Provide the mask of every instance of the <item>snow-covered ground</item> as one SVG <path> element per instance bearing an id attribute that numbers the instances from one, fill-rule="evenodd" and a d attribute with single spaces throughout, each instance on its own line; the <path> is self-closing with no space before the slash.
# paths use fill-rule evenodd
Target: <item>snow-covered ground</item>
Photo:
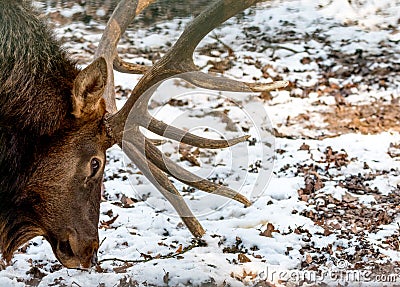
<path id="1" fill-rule="evenodd" d="M 284 90 L 261 94 L 221 94 L 190 89 L 172 80 L 166 83 L 161 93 L 152 100 L 151 111 L 157 118 L 208 137 L 252 135 L 248 142 L 226 150 L 189 150 L 198 157 L 200 168 L 181 158 L 176 142 L 168 141 L 159 148 L 185 168 L 209 179 L 229 185 L 252 199 L 254 205 L 245 209 L 241 204 L 188 188 L 174 181 L 207 232 L 202 240 L 194 240 L 173 209 L 141 173 L 124 158 L 122 151 L 115 147 L 109 150 L 105 178 L 105 201 L 101 204 L 99 266 L 90 272 L 65 269 L 57 262 L 48 243 L 43 238 L 36 238 L 16 252 L 11 264 L 0 271 L 0 286 L 289 286 L 326 284 L 330 286 L 345 285 L 356 286 L 368 282 L 372 285 L 392 285 L 400 280 L 399 208 L 400 204 L 400 110 L 399 106 L 400 82 L 400 0 L 323 1 L 294 0 L 266 2 L 246 11 L 240 18 L 233 18 L 205 39 L 195 54 L 195 63 L 205 71 L 218 71 L 229 77 L 244 81 L 290 80 L 290 86 Z M 131 29 L 123 39 L 119 48 L 124 59 L 151 65 L 151 59 L 157 59 L 178 36 L 189 19 L 178 19 L 173 21 L 158 23 L 157 27 Z M 64 45 L 82 65 L 89 63 L 103 25 L 93 22 L 90 29 L 81 23 L 56 24 L 57 35 L 68 42 Z M 140 76 L 116 74 L 116 82 L 121 106 Z M 63 11 L 65 18 L 80 10 L 77 5 Z M 275 131 L 275 138 L 269 137 L 271 129 Z"/>

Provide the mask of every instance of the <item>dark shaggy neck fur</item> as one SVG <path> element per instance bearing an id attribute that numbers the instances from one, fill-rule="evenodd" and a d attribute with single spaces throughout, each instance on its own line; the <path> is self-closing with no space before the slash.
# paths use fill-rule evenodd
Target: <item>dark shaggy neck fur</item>
<path id="1" fill-rule="evenodd" d="M 18 206 L 17 200 L 28 176 L 39 146 L 39 142 L 45 142 L 45 138 L 55 133 L 66 119 L 71 108 L 71 91 L 73 81 L 78 72 L 77 68 L 68 58 L 46 25 L 25 1 L 5 0 L 0 0 L 0 248 L 5 256 L 13 248 L 17 237 L 32 237 L 29 230 L 24 230 L 29 221 L 30 206 Z M 24 211 L 22 215 L 18 212 L 22 207 Z"/>

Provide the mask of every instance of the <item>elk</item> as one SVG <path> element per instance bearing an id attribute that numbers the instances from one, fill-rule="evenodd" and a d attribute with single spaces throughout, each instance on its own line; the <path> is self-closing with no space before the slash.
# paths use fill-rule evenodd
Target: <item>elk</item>
<path id="1" fill-rule="evenodd" d="M 227 140 L 211 140 L 194 135 L 164 123 L 150 116 L 147 107 L 146 91 L 168 77 L 198 70 L 193 61 L 192 56 L 197 45 L 214 28 L 239 12 L 260 1 L 258 0 L 219 0 L 212 4 L 186 27 L 180 37 L 168 52 L 152 66 L 144 66 L 125 62 L 117 55 L 117 43 L 131 21 L 154 0 L 121 0 L 107 24 L 91 64 L 81 70 L 61 47 L 44 21 L 25 0 L 0 0 L 0 7 L 0 241 L 0 246 L 3 258 L 9 261 L 17 248 L 35 236 L 44 236 L 50 244 L 57 259 L 67 268 L 89 268 L 97 262 L 97 250 L 99 246 L 98 226 L 102 179 L 106 150 L 116 144 L 121 146 L 125 143 L 127 155 L 174 207 L 194 237 L 200 237 L 206 233 L 168 177 L 172 176 L 184 183 L 204 191 L 231 198 L 249 207 L 251 203 L 247 198 L 226 186 L 221 186 L 192 174 L 164 156 L 154 144 L 142 134 L 139 127 L 143 126 L 159 135 L 201 148 L 222 148 L 243 142 L 249 137 L 243 137 Z M 287 82 L 277 82 L 269 84 L 244 83 L 229 79 L 223 79 L 199 72 L 191 82 L 198 86 L 218 90 L 241 91 L 245 88 L 254 91 L 265 91 L 284 87 Z M 113 75 L 114 70 L 126 73 L 138 73 L 143 75 L 123 107 L 117 111 Z M 129 142 L 123 142 L 124 126 L 129 113 L 134 108 L 137 116 L 129 128 Z"/>

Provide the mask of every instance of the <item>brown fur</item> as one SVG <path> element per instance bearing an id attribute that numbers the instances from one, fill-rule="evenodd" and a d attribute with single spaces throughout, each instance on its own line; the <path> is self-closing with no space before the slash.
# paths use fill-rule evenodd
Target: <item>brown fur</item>
<path id="1" fill-rule="evenodd" d="M 23 243 L 35 236 L 42 235 L 49 241 L 57 258 L 67 267 L 89 267 L 98 247 L 98 234 L 97 227 L 99 215 L 100 191 L 105 159 L 105 152 L 109 145 L 103 121 L 105 110 L 104 103 L 101 97 L 107 77 L 107 71 L 104 59 L 100 58 L 81 72 L 61 48 L 51 32 L 30 6 L 23 1 L 0 0 L 0 249 L 5 259 L 10 260 L 14 251 Z M 91 163 L 94 158 L 100 162 L 100 170 L 94 174 Z"/>

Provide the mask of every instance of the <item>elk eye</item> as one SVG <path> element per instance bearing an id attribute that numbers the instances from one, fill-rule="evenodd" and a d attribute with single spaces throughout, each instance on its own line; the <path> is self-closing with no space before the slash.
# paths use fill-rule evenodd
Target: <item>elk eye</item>
<path id="1" fill-rule="evenodd" d="M 95 158 L 94 158 L 92 159 L 91 160 L 91 177 L 95 176 L 99 170 L 100 168 L 100 160 L 99 160 Z"/>

